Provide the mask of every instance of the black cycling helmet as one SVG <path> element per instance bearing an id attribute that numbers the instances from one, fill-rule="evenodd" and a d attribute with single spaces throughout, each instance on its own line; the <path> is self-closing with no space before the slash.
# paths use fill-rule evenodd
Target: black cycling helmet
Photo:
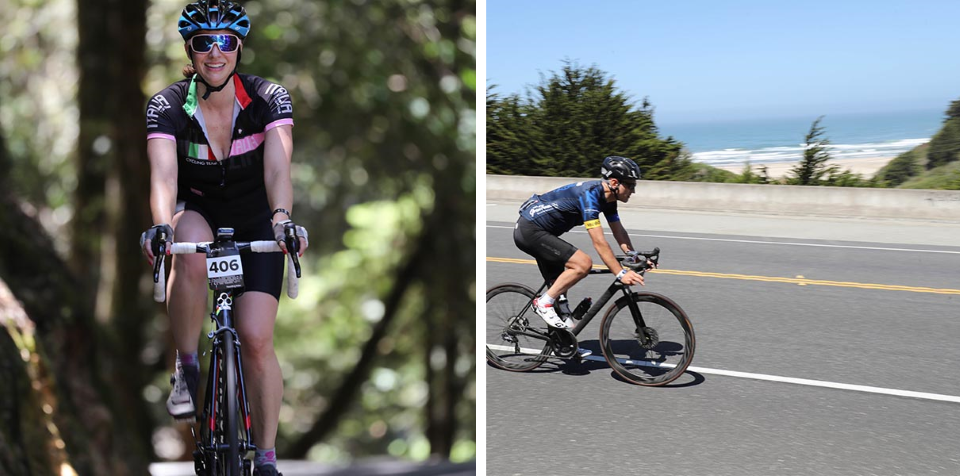
<path id="1" fill-rule="evenodd" d="M 641 177 L 641 172 L 639 166 L 631 159 L 618 156 L 609 156 L 604 159 L 601 169 L 601 174 L 603 178 L 607 180 L 615 178 L 619 180 L 639 180 Z"/>
<path id="2" fill-rule="evenodd" d="M 230 30 L 236 33 L 241 39 L 245 39 L 250 29 L 250 21 L 243 7 L 237 3 L 229 1 L 209 0 L 199 0 L 184 7 L 178 22 L 178 31 L 186 42 L 193 34 L 200 31 L 225 30 Z"/>

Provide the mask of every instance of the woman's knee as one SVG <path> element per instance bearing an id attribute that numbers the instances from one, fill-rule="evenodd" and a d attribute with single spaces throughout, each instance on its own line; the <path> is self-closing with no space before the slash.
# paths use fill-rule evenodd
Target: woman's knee
<path id="1" fill-rule="evenodd" d="M 274 354 L 274 345 L 272 332 L 267 332 L 262 330 L 258 330 L 254 332 L 241 333 L 242 350 L 246 359 L 251 359 L 255 361 L 271 358 Z"/>
<path id="2" fill-rule="evenodd" d="M 186 254 L 184 255 L 178 255 L 174 257 L 173 270 L 175 274 L 174 279 L 188 285 L 198 287 L 202 285 L 204 293 L 208 292 L 204 282 L 207 278 L 206 269 L 206 260 L 204 255 L 200 254 Z"/>

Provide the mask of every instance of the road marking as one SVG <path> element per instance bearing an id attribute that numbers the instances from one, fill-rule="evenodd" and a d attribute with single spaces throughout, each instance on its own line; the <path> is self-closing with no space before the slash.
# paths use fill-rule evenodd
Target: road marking
<path id="1" fill-rule="evenodd" d="M 947 395 L 877 387 L 798 378 L 787 377 L 717 369 L 713 369 L 691 366 L 687 370 L 700 373 L 767 381 L 836 389 L 905 397 L 956 403 L 960 403 L 960 396 Z"/>
<path id="2" fill-rule="evenodd" d="M 960 251 L 940 250 L 931 250 L 907 248 L 879 247 L 825 244 L 811 243 L 789 242 L 780 242 L 753 240 L 697 237 L 692 237 L 669 235 L 639 234 L 631 234 L 631 236 L 654 238 L 707 241 L 759 244 L 814 247 L 848 249 L 856 249 L 880 251 L 910 252 L 925 253 L 954 254 L 960 255 Z M 512 229 L 514 226 L 487 225 L 488 228 Z M 586 234 L 586 231 L 573 230 L 567 233 L 573 233 Z M 606 232 L 603 234 L 613 236 L 611 232 Z"/>
<path id="3" fill-rule="evenodd" d="M 954 295 L 960 295 L 960 289 L 938 288 L 911 286 L 835 281 L 810 279 L 801 277 L 793 278 L 706 272 L 658 269 L 647 271 L 651 273 L 679 276 L 685 276 L 767 282 L 801 285 L 838 287 L 892 291 Z M 534 265 L 537 261 L 530 259 L 523 259 L 487 257 L 485 261 L 505 263 Z M 594 269 L 606 269 L 605 265 L 594 265 Z"/>
<path id="4" fill-rule="evenodd" d="M 960 403 L 960 396 L 940 394 L 842 383 L 808 379 L 779 376 L 691 366 L 686 370 L 698 373 L 765 381 L 860 392 L 956 403 Z M 618 359 L 623 363 L 654 367 L 675 367 L 675 365 L 641 361 Z M 505 351 L 512 351 L 513 347 L 498 345 L 487 345 L 490 349 Z M 538 355 L 541 351 L 537 349 L 520 348 L 522 354 Z M 586 356 L 584 360 L 607 362 L 603 356 Z"/>

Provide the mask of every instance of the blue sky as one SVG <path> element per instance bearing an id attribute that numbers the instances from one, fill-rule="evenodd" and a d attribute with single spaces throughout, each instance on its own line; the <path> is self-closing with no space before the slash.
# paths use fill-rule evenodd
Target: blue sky
<path id="1" fill-rule="evenodd" d="M 658 122 L 692 122 L 763 117 L 943 109 L 960 96 L 960 1 L 810 0 L 803 1 L 755 0 L 615 0 L 486 0 L 486 84 L 501 93 L 521 93 L 540 82 L 540 75 L 561 70 L 565 58 L 583 66 L 595 66 L 613 76 L 619 87 L 637 101 L 647 96 L 654 106 Z"/>

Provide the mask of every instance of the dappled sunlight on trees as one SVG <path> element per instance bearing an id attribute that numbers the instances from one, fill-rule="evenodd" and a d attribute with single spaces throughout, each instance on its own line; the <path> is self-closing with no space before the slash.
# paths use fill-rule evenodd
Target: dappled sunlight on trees
<path id="1" fill-rule="evenodd" d="M 275 337 L 286 388 L 277 445 L 280 457 L 303 457 L 340 462 L 377 454 L 420 460 L 431 456 L 463 461 L 475 458 L 475 166 L 476 25 L 474 1 L 327 1 L 260 0 L 243 2 L 254 24 L 244 47 L 239 72 L 259 75 L 286 86 L 294 100 L 294 218 L 310 231 L 311 246 L 305 258 L 298 300 L 282 299 Z M 124 414 L 152 430 L 134 438 L 154 443 L 154 454 L 141 455 L 144 460 L 189 457 L 192 441 L 179 441 L 190 434 L 174 426 L 163 410 L 171 359 L 167 319 L 150 300 L 148 272 L 141 256 L 120 245 L 136 243 L 129 212 L 146 206 L 136 187 L 146 176 L 122 161 L 144 156 L 143 105 L 130 100 L 109 102 L 108 123 L 90 124 L 79 110 L 76 3 L 13 0 L 0 14 L 8 28 L 0 41 L 0 134 L 6 144 L 0 175 L 7 179 L 3 197 L 28 214 L 4 215 L 11 220 L 38 220 L 55 240 L 64 259 L 77 250 L 68 223 L 85 210 L 73 210 L 75 203 L 106 204 L 101 240 L 90 242 L 93 263 L 75 271 L 85 287 L 99 290 L 95 308 L 89 303 L 88 331 L 98 337 L 96 354 L 106 365 L 93 371 L 122 368 L 124 362 L 145 373 L 143 379 L 124 379 L 121 373 L 100 374 L 111 394 L 140 396 L 146 414 Z M 143 71 L 111 68 L 105 81 L 133 81 L 146 96 L 177 80 L 187 59 L 175 25 L 185 1 L 155 0 L 144 10 Z M 87 144 L 107 174 L 95 177 L 91 190 L 77 190 L 80 124 L 102 128 Z M 137 154 L 123 152 L 131 128 L 137 129 Z M 127 23 L 108 32 L 115 41 L 137 28 Z M 109 2 L 85 0 L 86 8 L 105 8 Z M 116 60 L 116 48 L 97 53 Z M 16 251 L 14 242 L 2 241 L 2 249 Z M 136 271 L 123 271 L 122 263 L 136 264 Z M 1 265 L 0 280 L 11 279 Z M 140 291 L 121 292 L 125 284 Z M 106 87 L 104 98 L 118 91 Z"/>

